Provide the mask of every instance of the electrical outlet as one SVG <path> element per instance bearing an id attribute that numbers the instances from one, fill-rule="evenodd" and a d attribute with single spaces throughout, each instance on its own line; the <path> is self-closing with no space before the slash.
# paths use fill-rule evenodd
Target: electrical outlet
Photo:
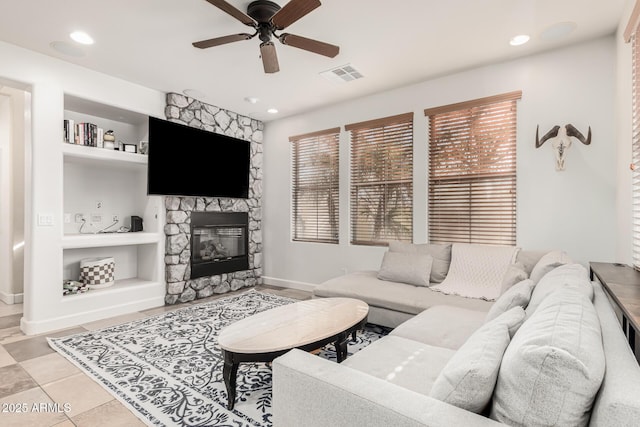
<path id="1" fill-rule="evenodd" d="M 76 213 L 75 216 L 75 221 L 76 223 L 80 223 L 86 220 L 85 215 L 81 213 Z"/>
<path id="2" fill-rule="evenodd" d="M 113 215 L 112 220 L 114 222 L 118 222 L 119 220 L 119 216 L 117 215 Z"/>
<path id="3" fill-rule="evenodd" d="M 67 224 L 71 223 L 71 214 L 69 213 L 65 213 L 64 216 L 64 223 Z"/>
<path id="4" fill-rule="evenodd" d="M 91 222 L 94 223 L 98 223 L 102 222 L 102 216 L 103 215 L 99 214 L 92 213 L 91 216 Z"/>

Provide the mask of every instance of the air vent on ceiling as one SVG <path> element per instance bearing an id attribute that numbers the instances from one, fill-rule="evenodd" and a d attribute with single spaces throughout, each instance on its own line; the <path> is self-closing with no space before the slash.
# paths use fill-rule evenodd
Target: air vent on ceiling
<path id="1" fill-rule="evenodd" d="M 325 71 L 324 71 L 319 74 L 328 80 L 341 83 L 351 81 L 365 77 L 356 69 L 352 65 L 348 64 L 342 66 Z"/>

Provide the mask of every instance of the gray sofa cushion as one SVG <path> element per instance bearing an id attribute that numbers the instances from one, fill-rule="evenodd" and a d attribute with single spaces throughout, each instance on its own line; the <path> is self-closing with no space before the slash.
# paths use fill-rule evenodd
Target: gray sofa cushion
<path id="1" fill-rule="evenodd" d="M 384 254 L 380 269 L 377 276 L 378 279 L 404 283 L 417 286 L 429 286 L 430 273 L 433 259 L 430 255 L 415 253 L 388 252 Z"/>
<path id="2" fill-rule="evenodd" d="M 524 269 L 523 263 L 517 262 L 508 266 L 506 271 L 502 279 L 500 294 L 501 295 L 503 294 L 513 286 L 529 277 L 528 273 Z"/>
<path id="3" fill-rule="evenodd" d="M 418 287 L 394 282 L 378 280 L 376 271 L 359 271 L 328 280 L 314 289 L 314 297 L 343 297 L 356 298 L 364 301 L 371 306 L 384 308 L 411 314 L 417 314 L 432 306 L 439 305 L 450 305 L 487 312 L 491 306 L 492 302 L 462 297 L 454 295 L 447 295 L 434 291 L 427 287 Z"/>
<path id="4" fill-rule="evenodd" d="M 539 261 L 543 256 L 549 252 L 549 250 L 536 250 L 538 251 L 530 250 L 526 250 L 520 249 L 517 254 L 516 261 L 522 264 L 527 275 L 530 276 L 534 267 Z"/>
<path id="5" fill-rule="evenodd" d="M 555 250 L 547 253 L 539 260 L 531 271 L 530 278 L 536 283 L 549 272 L 558 267 L 562 265 L 571 263 L 572 261 L 564 251 Z"/>
<path id="6" fill-rule="evenodd" d="M 561 288 L 573 288 L 584 294 L 591 300 L 593 299 L 593 291 L 586 268 L 579 264 L 565 264 L 554 269 L 546 274 L 536 285 L 533 290 L 529 304 L 526 309 L 527 316 L 531 315 L 548 295 Z"/>
<path id="7" fill-rule="evenodd" d="M 535 283 L 529 279 L 525 279 L 510 288 L 498 298 L 487 314 L 486 321 L 488 322 L 494 319 L 503 313 L 514 307 L 519 306 L 525 309 L 529 303 Z"/>
<path id="8" fill-rule="evenodd" d="M 418 253 L 432 256 L 433 260 L 430 275 L 430 283 L 439 283 L 443 281 L 447 274 L 451 258 L 451 244 L 415 244 L 407 242 L 397 241 L 389 241 L 389 252 Z"/>
<path id="9" fill-rule="evenodd" d="M 517 329 L 523 322 L 525 315 L 523 308 L 516 306 L 485 324 L 470 337 L 451 358 L 433 384 L 430 396 L 461 408 L 480 414 L 491 400 L 503 355 L 510 341 L 510 330 Z"/>
<path id="10" fill-rule="evenodd" d="M 455 353 L 455 351 L 425 344 L 397 336 L 386 336 L 374 342 L 362 350 L 347 358 L 342 365 L 355 369 L 384 380 L 425 395 L 429 394 L 432 385 L 440 372 Z"/>
<path id="11" fill-rule="evenodd" d="M 414 340 L 427 344 L 455 350 L 459 349 L 470 336 L 484 324 L 487 312 L 452 306 L 434 306 L 406 321 L 394 329 L 390 334 Z"/>
<path id="12" fill-rule="evenodd" d="M 535 312 L 526 321 L 513 338 L 504 355 L 500 369 L 491 409 L 491 418 L 512 426 L 544 425 L 549 426 L 583 426 L 588 423 L 593 402 L 605 373 L 605 360 L 599 319 L 593 304 L 585 295 L 574 289 L 562 288 L 546 297 Z"/>

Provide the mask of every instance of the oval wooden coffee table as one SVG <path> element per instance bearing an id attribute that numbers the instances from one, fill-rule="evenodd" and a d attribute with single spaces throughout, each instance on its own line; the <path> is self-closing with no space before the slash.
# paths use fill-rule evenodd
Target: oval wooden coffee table
<path id="1" fill-rule="evenodd" d="M 347 343 L 349 335 L 362 328 L 366 323 L 369 307 L 364 301 L 348 298 L 323 298 L 307 300 L 278 307 L 254 315 L 234 323 L 223 329 L 219 334 L 218 343 L 223 353 L 224 361 L 223 376 L 228 395 L 227 409 L 233 409 L 236 395 L 236 379 L 238 367 L 241 362 L 268 362 L 294 348 L 298 348 L 307 351 L 315 350 L 329 343 L 335 343 L 337 360 L 341 362 L 347 357 Z"/>

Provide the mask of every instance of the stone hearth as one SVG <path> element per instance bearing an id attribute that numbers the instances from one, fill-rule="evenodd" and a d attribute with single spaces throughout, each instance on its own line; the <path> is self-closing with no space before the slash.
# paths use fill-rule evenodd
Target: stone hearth
<path id="1" fill-rule="evenodd" d="M 179 94 L 167 93 L 166 118 L 171 121 L 246 140 L 251 141 L 250 187 L 248 199 L 189 197 L 165 197 L 166 217 L 165 233 L 166 237 L 165 257 L 167 290 L 165 300 L 166 304 L 185 302 L 254 285 L 261 283 L 262 267 L 262 239 L 261 220 L 262 176 L 262 139 L 263 123 L 259 121 L 213 106 Z M 249 216 L 249 270 L 191 279 L 190 263 L 191 253 L 191 215 L 193 211 L 202 212 L 247 212 Z"/>

